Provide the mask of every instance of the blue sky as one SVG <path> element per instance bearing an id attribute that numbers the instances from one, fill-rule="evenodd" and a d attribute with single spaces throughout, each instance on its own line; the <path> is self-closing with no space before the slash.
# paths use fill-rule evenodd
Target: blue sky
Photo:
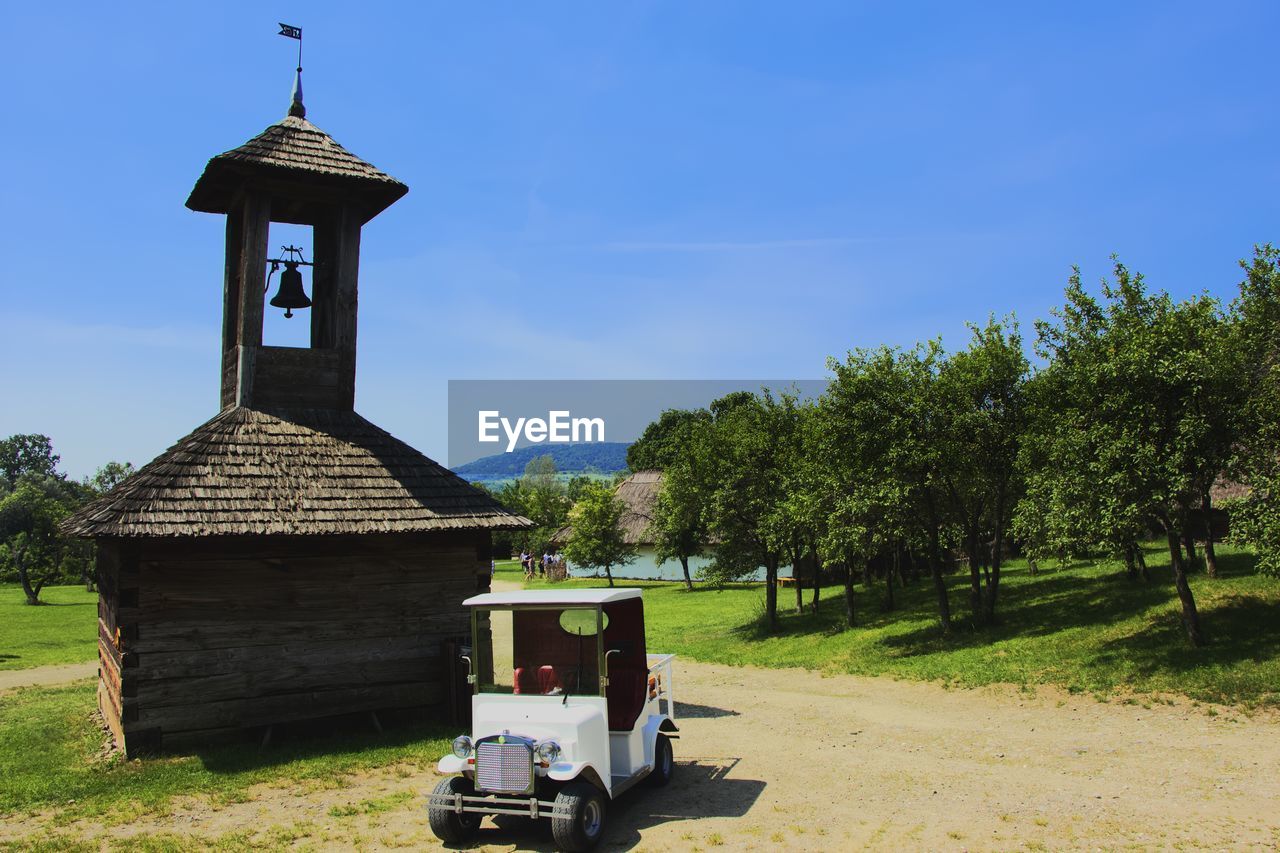
<path id="1" fill-rule="evenodd" d="M 76 477 L 113 458 L 143 463 L 217 411 L 222 219 L 182 207 L 207 158 L 246 140 L 285 114 L 295 44 L 274 34 L 278 19 L 304 27 L 308 117 L 351 150 L 410 185 L 410 194 L 364 229 L 357 410 L 434 457 L 444 458 L 448 378 L 705 378 L 821 376 L 826 357 L 858 345 L 908 344 L 940 333 L 952 347 L 965 343 L 965 322 L 1014 311 L 1026 329 L 1058 301 L 1073 262 L 1094 282 L 1107 272 L 1111 252 L 1177 296 L 1203 290 L 1229 298 L 1253 243 L 1280 240 L 1280 127 L 1274 42 L 1280 11 L 1276 3 L 1026 4 L 882 3 L 366 4 L 264 3 L 8 5 L 0 35 L 0 70 L 7 81 L 0 158 L 7 168 L 0 194 L 0 360 L 0 433 L 47 432 Z M 288 343 L 285 321 L 273 317 L 267 342 Z"/>

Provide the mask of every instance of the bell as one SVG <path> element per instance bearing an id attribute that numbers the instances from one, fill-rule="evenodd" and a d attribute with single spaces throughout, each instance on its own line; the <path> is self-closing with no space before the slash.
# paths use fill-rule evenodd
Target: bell
<path id="1" fill-rule="evenodd" d="M 269 304 L 275 307 L 285 309 L 285 318 L 293 317 L 292 309 L 301 309 L 310 307 L 312 303 L 303 290 L 302 276 L 297 267 L 297 262 L 289 261 L 284 261 L 286 269 L 281 275 L 279 288 L 277 294 L 271 299 Z"/>

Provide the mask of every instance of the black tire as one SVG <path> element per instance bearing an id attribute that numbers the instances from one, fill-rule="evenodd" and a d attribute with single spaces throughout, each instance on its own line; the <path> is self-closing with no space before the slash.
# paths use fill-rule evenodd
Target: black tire
<path id="1" fill-rule="evenodd" d="M 670 782 L 674 772 L 674 761 L 671 739 L 659 733 L 655 745 L 655 766 L 645 780 L 650 787 L 664 787 Z"/>
<path id="2" fill-rule="evenodd" d="M 590 850 L 599 842 L 604 832 L 605 810 L 605 798 L 603 793 L 589 782 L 575 781 L 562 788 L 555 798 L 555 814 L 551 821 L 553 837 L 558 848 L 573 853 Z"/>
<path id="3" fill-rule="evenodd" d="M 436 837 L 447 844 L 457 844 L 468 840 L 478 831 L 482 816 L 475 813 L 465 813 L 459 814 L 450 808 L 429 805 L 428 809 L 429 825 Z M 442 780 L 434 789 L 433 794 L 449 796 L 460 793 L 464 796 L 475 796 L 474 786 L 466 777 L 454 776 Z"/>

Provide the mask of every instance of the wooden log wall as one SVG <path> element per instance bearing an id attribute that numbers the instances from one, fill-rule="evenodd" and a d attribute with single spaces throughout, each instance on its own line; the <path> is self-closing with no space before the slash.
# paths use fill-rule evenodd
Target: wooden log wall
<path id="1" fill-rule="evenodd" d="M 359 711 L 444 705 L 449 695 L 445 642 L 468 633 L 469 621 L 461 600 L 488 586 L 489 533 L 443 533 L 412 536 L 320 537 L 239 537 L 226 539 L 152 540 L 102 548 L 116 577 L 133 588 L 104 583 L 100 606 L 100 704 L 130 753 L 241 735 L 248 728 Z"/>
<path id="2" fill-rule="evenodd" d="M 97 583 L 99 592 L 98 619 L 99 680 L 97 697 L 99 709 L 117 744 L 124 744 L 122 722 L 122 694 L 123 664 L 122 641 L 117 618 L 119 610 L 119 590 L 121 582 L 121 547 L 116 543 L 104 540 L 97 549 Z"/>

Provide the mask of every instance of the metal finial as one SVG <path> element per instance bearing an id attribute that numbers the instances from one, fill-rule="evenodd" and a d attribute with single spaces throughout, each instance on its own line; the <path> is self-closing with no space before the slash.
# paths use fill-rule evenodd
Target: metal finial
<path id="1" fill-rule="evenodd" d="M 306 114 L 306 110 L 303 101 L 303 92 L 301 80 L 301 74 L 302 68 L 299 66 L 296 70 L 291 102 L 287 115 L 294 117 L 305 118 Z"/>

